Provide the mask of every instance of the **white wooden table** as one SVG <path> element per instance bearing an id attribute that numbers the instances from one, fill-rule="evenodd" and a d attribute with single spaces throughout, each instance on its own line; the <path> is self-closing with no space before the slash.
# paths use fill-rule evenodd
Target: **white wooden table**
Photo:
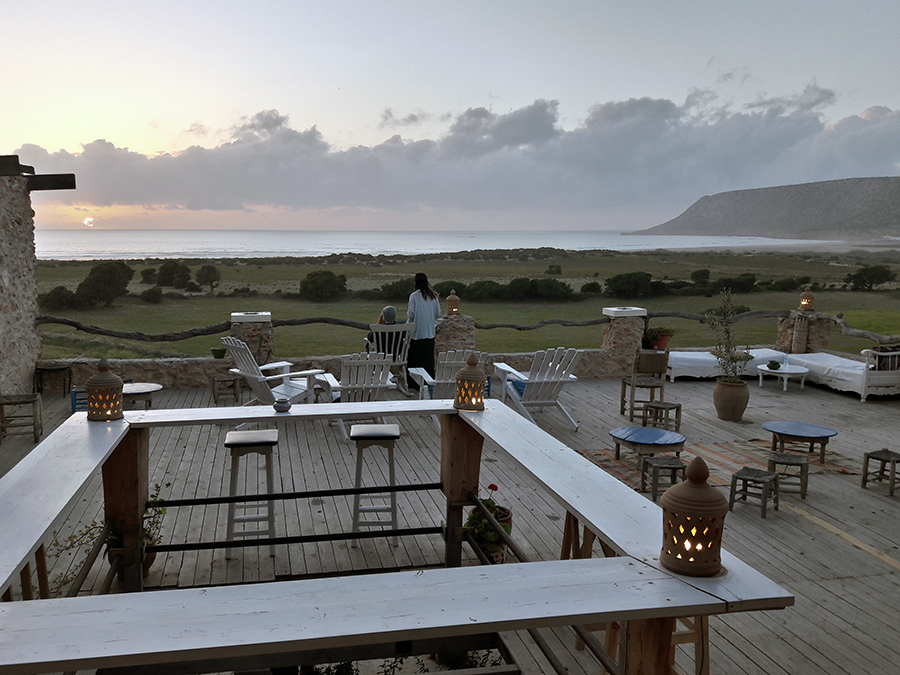
<path id="1" fill-rule="evenodd" d="M 801 366 L 791 365 L 782 365 L 777 369 L 770 369 L 767 364 L 759 364 L 757 368 L 759 375 L 759 387 L 763 386 L 764 375 L 769 374 L 781 379 L 783 386 L 783 391 L 787 391 L 787 382 L 790 377 L 799 377 L 800 381 L 800 388 L 803 389 L 806 377 L 809 373 L 809 369 Z"/>
<path id="2" fill-rule="evenodd" d="M 0 603 L 0 674 L 198 662 L 226 667 L 230 660 L 421 639 L 437 639 L 498 631 L 617 620 L 654 629 L 675 617 L 782 608 L 794 603 L 789 593 L 724 551 L 725 574 L 707 579 L 673 575 L 659 564 L 663 517 L 658 507 L 498 401 L 488 400 L 482 413 L 457 413 L 450 400 L 301 405 L 279 414 L 267 406 L 126 412 L 125 419 L 112 422 L 87 422 L 83 413 L 74 414 L 0 481 L 0 589 L 8 587 L 29 556 L 71 505 L 92 475 L 112 456 L 120 443 L 131 452 L 145 431 L 155 426 L 371 417 L 375 415 L 444 415 L 442 474 L 449 502 L 445 476 L 464 475 L 472 466 L 459 470 L 460 450 L 473 447 L 480 459 L 480 438 L 491 439 L 547 489 L 554 499 L 618 552 L 620 557 L 462 568 L 130 594 Z M 657 673 L 663 671 L 626 663 L 623 673 Z M 661 650 L 668 654 L 668 637 L 657 631 Z"/>

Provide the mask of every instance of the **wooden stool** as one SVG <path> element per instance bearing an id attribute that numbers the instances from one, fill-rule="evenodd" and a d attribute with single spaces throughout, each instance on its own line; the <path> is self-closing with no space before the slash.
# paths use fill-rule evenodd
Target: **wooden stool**
<path id="1" fill-rule="evenodd" d="M 881 450 L 864 453 L 861 481 L 861 486 L 864 490 L 869 480 L 876 481 L 883 481 L 885 477 L 886 464 L 890 465 L 888 488 L 888 495 L 893 496 L 895 491 L 896 473 L 896 465 L 900 458 L 900 453 L 889 451 L 886 447 Z M 869 472 L 869 463 L 871 459 L 879 462 L 879 467 L 873 471 Z"/>
<path id="2" fill-rule="evenodd" d="M 220 396 L 229 396 L 233 397 L 235 405 L 239 405 L 241 398 L 241 383 L 242 377 L 231 375 L 218 375 L 213 378 L 213 391 L 214 403 L 218 406 Z"/>
<path id="3" fill-rule="evenodd" d="M 795 466 L 799 468 L 799 474 L 787 473 L 787 469 L 779 475 L 779 492 L 799 492 L 801 499 L 805 499 L 807 491 L 809 466 L 807 455 L 799 455 L 791 453 L 777 452 L 771 452 L 768 459 L 768 471 L 778 473 L 778 465 L 789 467 Z"/>
<path id="4" fill-rule="evenodd" d="M 680 431 L 682 416 L 682 406 L 680 403 L 656 401 L 649 401 L 644 403 L 644 413 L 642 417 L 642 426 L 647 426 L 648 421 L 652 427 L 661 427 L 668 431 L 670 423 L 673 424 L 674 431 L 678 432 Z M 670 417 L 670 412 L 674 411 L 674 421 Z"/>
<path id="5" fill-rule="evenodd" d="M 237 495 L 239 464 L 240 457 L 249 453 L 255 453 L 261 455 L 265 464 L 267 494 L 274 493 L 274 483 L 272 463 L 272 452 L 278 441 L 278 431 L 274 429 L 266 430 L 232 431 L 227 433 L 224 444 L 231 452 L 231 471 L 229 496 Z M 266 502 L 228 503 L 227 533 L 226 539 L 231 542 L 237 537 L 249 537 L 258 535 L 275 536 L 274 502 L 270 500 Z M 256 530 L 245 530 L 235 531 L 235 523 L 246 523 L 248 522 L 265 522 L 266 526 Z M 236 515 L 237 507 L 244 510 L 255 509 L 256 513 L 252 514 Z M 231 559 L 232 547 L 227 547 L 226 552 L 226 559 Z M 270 545 L 270 557 L 275 555 L 274 545 Z"/>
<path id="6" fill-rule="evenodd" d="M 0 396 L 0 439 L 9 432 L 10 428 L 31 427 L 34 443 L 39 442 L 42 434 L 42 403 L 40 394 L 25 394 L 19 395 Z M 7 405 L 18 409 L 29 405 L 32 411 L 20 410 L 12 414 L 7 414 L 6 409 Z"/>
<path id="7" fill-rule="evenodd" d="M 396 485 L 395 476 L 394 451 L 395 441 L 400 438 L 399 426 L 395 424 L 359 424 L 351 426 L 349 438 L 356 443 L 357 451 L 355 481 L 355 488 L 362 488 L 363 449 L 374 445 L 386 448 L 389 474 L 389 484 L 392 489 Z M 398 528 L 396 494 L 393 490 L 388 493 L 360 495 L 354 495 L 352 522 L 352 532 L 357 533 L 361 527 L 377 527 L 388 526 L 394 529 Z M 383 512 L 391 513 L 388 520 L 360 520 L 361 513 L 381 513 Z M 388 505 L 360 506 L 361 496 L 370 499 L 388 499 Z M 398 538 L 394 534 L 393 546 L 398 546 Z M 351 546 L 355 548 L 358 540 L 353 540 Z"/>
<path id="8" fill-rule="evenodd" d="M 759 498 L 761 502 L 761 517 L 766 518 L 767 503 L 770 492 L 774 493 L 774 509 L 779 510 L 779 489 L 778 474 L 749 467 L 745 467 L 732 475 L 729 510 L 732 510 L 736 497 L 740 495 L 743 502 L 749 497 Z M 738 480 L 742 483 L 741 488 L 737 486 Z"/>
<path id="9" fill-rule="evenodd" d="M 650 483 L 652 501 L 656 503 L 660 484 L 660 470 L 668 471 L 668 482 L 661 486 L 667 488 L 678 483 L 677 477 L 680 472 L 682 482 L 685 478 L 685 463 L 678 457 L 667 457 L 643 456 L 641 472 L 641 492 L 646 491 L 648 482 Z"/>

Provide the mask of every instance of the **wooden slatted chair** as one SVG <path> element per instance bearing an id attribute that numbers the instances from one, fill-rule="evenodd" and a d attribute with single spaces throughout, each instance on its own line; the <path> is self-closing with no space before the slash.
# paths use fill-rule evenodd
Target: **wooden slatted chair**
<path id="1" fill-rule="evenodd" d="M 424 368 L 413 368 L 409 370 L 410 376 L 420 385 L 419 396 L 420 400 L 439 399 L 454 399 L 456 394 L 456 376 L 460 369 L 466 366 L 469 355 L 475 354 L 478 361 L 478 366 L 483 372 L 487 372 L 489 355 L 483 352 L 471 350 L 452 350 L 438 353 L 435 374 L 433 379 Z M 440 424 L 437 416 L 432 416 L 436 428 L 440 431 Z"/>
<path id="2" fill-rule="evenodd" d="M 246 405 L 253 405 L 257 404 L 272 405 L 276 399 L 284 398 L 293 403 L 305 400 L 310 403 L 314 403 L 315 387 L 324 371 L 319 369 L 290 372 L 291 362 L 273 362 L 261 366 L 257 364 L 248 346 L 242 341 L 232 337 L 222 337 L 222 342 L 237 367 L 229 370 L 232 374 L 243 376 L 254 397 Z M 274 386 L 269 384 L 279 382 Z"/>
<path id="3" fill-rule="evenodd" d="M 370 324 L 371 337 L 367 337 L 367 351 L 384 354 L 392 359 L 391 370 L 398 389 L 404 396 L 412 396 L 407 385 L 407 363 L 410 344 L 409 334 L 415 329 L 416 323 L 394 324 L 377 324 Z"/>
<path id="4" fill-rule="evenodd" d="M 528 410 L 533 409 L 541 410 L 548 406 L 556 406 L 568 420 L 574 430 L 578 430 L 578 425 L 558 399 L 564 385 L 577 380 L 573 372 L 584 354 L 582 350 L 558 348 L 553 350 L 541 351 L 536 352 L 530 372 L 521 373 L 504 363 L 494 363 L 494 369 L 500 380 L 501 399 L 510 403 L 512 407 L 529 420 L 535 422 Z"/>
<path id="5" fill-rule="evenodd" d="M 383 400 L 389 387 L 390 369 L 393 362 L 391 358 L 379 353 L 360 353 L 341 356 L 341 376 L 339 381 L 328 372 L 317 377 L 316 383 L 323 391 L 327 399 L 334 402 L 367 402 Z M 338 421 L 344 440 L 350 440 L 343 420 Z M 384 423 L 379 419 L 379 423 Z"/>
<path id="6" fill-rule="evenodd" d="M 647 412 L 646 403 L 656 401 L 663 402 L 665 393 L 665 380 L 668 364 L 668 349 L 663 352 L 638 348 L 635 353 L 631 375 L 622 378 L 620 400 L 620 414 L 624 415 L 628 412 L 629 420 L 634 420 L 635 414 L 639 414 L 642 420 L 646 420 Z M 637 399 L 637 390 L 646 389 L 649 393 L 647 399 Z M 658 400 L 655 394 L 659 391 Z"/>

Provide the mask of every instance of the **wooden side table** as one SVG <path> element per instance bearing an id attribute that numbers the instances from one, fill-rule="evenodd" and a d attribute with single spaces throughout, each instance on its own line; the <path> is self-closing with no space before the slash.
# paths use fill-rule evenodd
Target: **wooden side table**
<path id="1" fill-rule="evenodd" d="M 642 455 L 652 455 L 659 453 L 671 452 L 678 456 L 683 449 L 686 440 L 684 436 L 678 433 L 653 427 L 621 427 L 613 429 L 609 432 L 615 442 L 615 458 L 619 460 L 620 452 L 620 445 L 624 445 L 638 454 L 637 469 L 641 470 Z"/>
<path id="2" fill-rule="evenodd" d="M 809 443 L 809 453 L 815 452 L 815 445 L 820 444 L 820 455 L 819 462 L 824 465 L 825 457 L 825 447 L 829 439 L 839 433 L 835 429 L 819 425 L 795 421 L 775 421 L 762 423 L 762 428 L 773 433 L 771 451 L 785 452 L 784 442 L 796 442 Z"/>
<path id="3" fill-rule="evenodd" d="M 35 365 L 33 380 L 33 393 L 43 393 L 45 376 L 57 377 L 61 378 L 62 394 L 65 395 L 70 391 L 72 380 L 72 368 L 71 364 L 65 363 L 42 363 L 38 362 Z"/>

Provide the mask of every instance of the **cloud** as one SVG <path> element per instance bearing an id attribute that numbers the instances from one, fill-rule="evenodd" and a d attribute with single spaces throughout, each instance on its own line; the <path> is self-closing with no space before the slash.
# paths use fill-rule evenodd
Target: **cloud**
<path id="1" fill-rule="evenodd" d="M 722 103 L 708 90 L 691 90 L 683 102 L 648 97 L 596 104 L 575 128 L 563 129 L 556 100 L 541 100 L 501 114 L 475 106 L 450 118 L 443 136 L 409 142 L 398 135 L 371 147 L 334 148 L 314 126 L 302 131 L 291 128 L 289 116 L 270 109 L 238 120 L 230 129 L 227 141 L 210 148 L 197 146 L 149 157 L 102 139 L 87 142 L 80 153 L 54 152 L 25 144 L 17 153 L 40 173 L 76 173 L 78 190 L 46 194 L 59 202 L 104 206 L 135 205 L 158 209 L 250 211 L 257 208 L 304 209 L 384 209 L 407 213 L 422 210 L 574 212 L 595 209 L 670 209 L 676 214 L 704 195 L 730 190 L 862 176 L 900 175 L 900 112 L 877 106 L 826 126 L 823 111 L 836 100 L 836 93 L 812 83 L 799 93 L 773 97 L 761 95 L 753 104 L 737 110 Z M 381 116 L 384 126 L 412 126 L 429 114 L 417 111 L 399 119 L 387 108 Z M 200 136 L 208 130 L 198 121 L 189 130 Z"/>

